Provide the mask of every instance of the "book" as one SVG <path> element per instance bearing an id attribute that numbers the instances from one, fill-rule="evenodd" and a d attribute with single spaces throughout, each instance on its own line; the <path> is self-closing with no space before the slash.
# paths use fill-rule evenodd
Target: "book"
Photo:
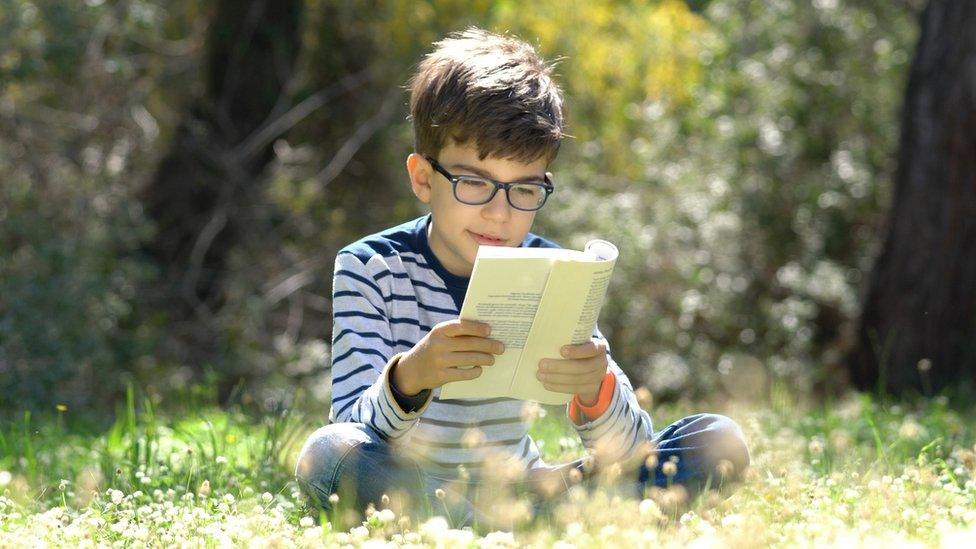
<path id="1" fill-rule="evenodd" d="M 444 384 L 440 390 L 439 399 L 476 399 L 506 397 L 549 404 L 567 404 L 573 395 L 549 391 L 536 377 L 539 361 L 545 358 L 562 358 L 560 348 L 567 344 L 580 344 L 590 341 L 603 303 L 618 254 L 617 247 L 604 240 L 590 240 L 582 251 L 565 249 L 483 246 L 479 248 L 469 285 L 460 313 L 460 318 L 480 321 L 491 325 L 491 338 L 505 343 L 505 353 L 495 356 L 494 364 L 482 368 L 482 373 L 478 378 Z"/>

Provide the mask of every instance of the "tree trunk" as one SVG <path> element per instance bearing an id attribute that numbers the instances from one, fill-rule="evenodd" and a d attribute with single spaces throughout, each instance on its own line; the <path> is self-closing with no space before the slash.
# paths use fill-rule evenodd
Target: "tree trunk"
<path id="1" fill-rule="evenodd" d="M 148 217 L 154 222 L 157 232 L 146 250 L 159 267 L 160 282 L 158 301 L 172 322 L 190 321 L 179 331 L 206 341 L 206 329 L 201 332 L 198 320 L 222 303 L 222 283 L 227 257 L 241 237 L 245 222 L 241 217 L 242 209 L 260 194 L 260 175 L 271 158 L 270 143 L 258 138 L 258 130 L 288 106 L 285 87 L 292 74 L 300 44 L 299 20 L 302 8 L 301 0 L 218 0 L 209 32 L 204 94 L 193 103 L 175 133 L 169 153 L 162 159 L 156 174 L 141 196 Z"/>
<path id="2" fill-rule="evenodd" d="M 909 76 L 904 105 L 893 200 L 887 237 L 869 281 L 858 333 L 858 345 L 849 360 L 851 379 L 859 389 L 881 389 L 898 394 L 914 389 L 926 394 L 953 385 L 971 385 L 976 375 L 976 1 L 932 0 L 921 15 L 921 36 Z"/>

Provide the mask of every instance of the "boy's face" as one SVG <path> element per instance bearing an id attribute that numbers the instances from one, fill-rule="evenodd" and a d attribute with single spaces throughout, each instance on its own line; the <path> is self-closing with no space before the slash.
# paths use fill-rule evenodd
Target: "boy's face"
<path id="1" fill-rule="evenodd" d="M 499 189 L 490 202 L 480 205 L 469 205 L 459 202 L 454 196 L 451 181 L 433 169 L 429 162 L 415 153 L 408 156 L 407 167 L 414 193 L 423 203 L 430 204 L 432 218 L 428 234 L 430 247 L 435 255 L 450 273 L 460 276 L 470 277 L 479 245 L 518 246 L 530 231 L 536 212 L 515 209 L 508 202 L 503 190 Z M 436 159 L 451 175 L 476 175 L 490 178 L 500 182 L 511 182 L 523 180 L 542 180 L 548 163 L 544 157 L 529 163 L 491 157 L 479 160 L 476 146 L 468 143 L 459 144 L 452 142 L 441 150 Z"/>

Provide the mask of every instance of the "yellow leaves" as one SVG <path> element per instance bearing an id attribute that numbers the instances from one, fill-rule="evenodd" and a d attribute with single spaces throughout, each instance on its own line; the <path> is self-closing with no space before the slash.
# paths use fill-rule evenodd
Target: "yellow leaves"
<path id="1" fill-rule="evenodd" d="M 538 0 L 531 10 L 508 9 L 505 3 L 493 12 L 495 19 L 489 25 L 494 30 L 510 30 L 527 41 L 538 44 L 541 54 L 548 59 L 566 57 L 557 68 L 558 80 L 566 92 L 571 133 L 582 143 L 593 141 L 600 143 L 607 169 L 624 174 L 633 164 L 627 157 L 635 125 L 627 115 L 626 105 L 641 105 L 649 101 L 659 102 L 665 108 L 677 107 L 690 100 L 692 92 L 702 79 L 703 72 L 699 54 L 710 42 L 711 29 L 706 21 L 689 10 L 685 2 L 680 0 L 643 1 L 579 0 L 572 1 Z"/>

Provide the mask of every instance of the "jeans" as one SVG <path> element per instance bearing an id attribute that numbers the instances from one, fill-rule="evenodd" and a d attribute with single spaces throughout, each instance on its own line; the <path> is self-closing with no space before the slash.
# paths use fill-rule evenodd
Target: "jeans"
<path id="1" fill-rule="evenodd" d="M 443 479 L 431 475 L 366 425 L 359 423 L 336 423 L 322 427 L 310 435 L 300 454 L 296 469 L 296 478 L 311 504 L 329 512 L 343 511 L 351 524 L 370 503 L 378 507 L 391 504 L 415 516 L 444 515 L 456 525 L 491 524 L 498 526 L 498 517 L 487 511 L 502 509 L 525 516 L 539 511 L 574 484 L 591 484 L 597 472 L 584 457 L 568 463 L 529 470 L 523 478 L 505 481 Z M 634 463 L 622 464 L 615 473 L 614 489 L 629 497 L 642 498 L 647 488 L 682 485 L 690 495 L 738 478 L 749 463 L 749 455 L 741 429 L 728 417 L 712 414 L 698 414 L 683 418 L 653 435 L 649 448 L 653 449 L 646 460 L 642 454 Z M 521 509 L 506 496 L 512 494 L 526 494 L 535 505 L 530 509 Z"/>

